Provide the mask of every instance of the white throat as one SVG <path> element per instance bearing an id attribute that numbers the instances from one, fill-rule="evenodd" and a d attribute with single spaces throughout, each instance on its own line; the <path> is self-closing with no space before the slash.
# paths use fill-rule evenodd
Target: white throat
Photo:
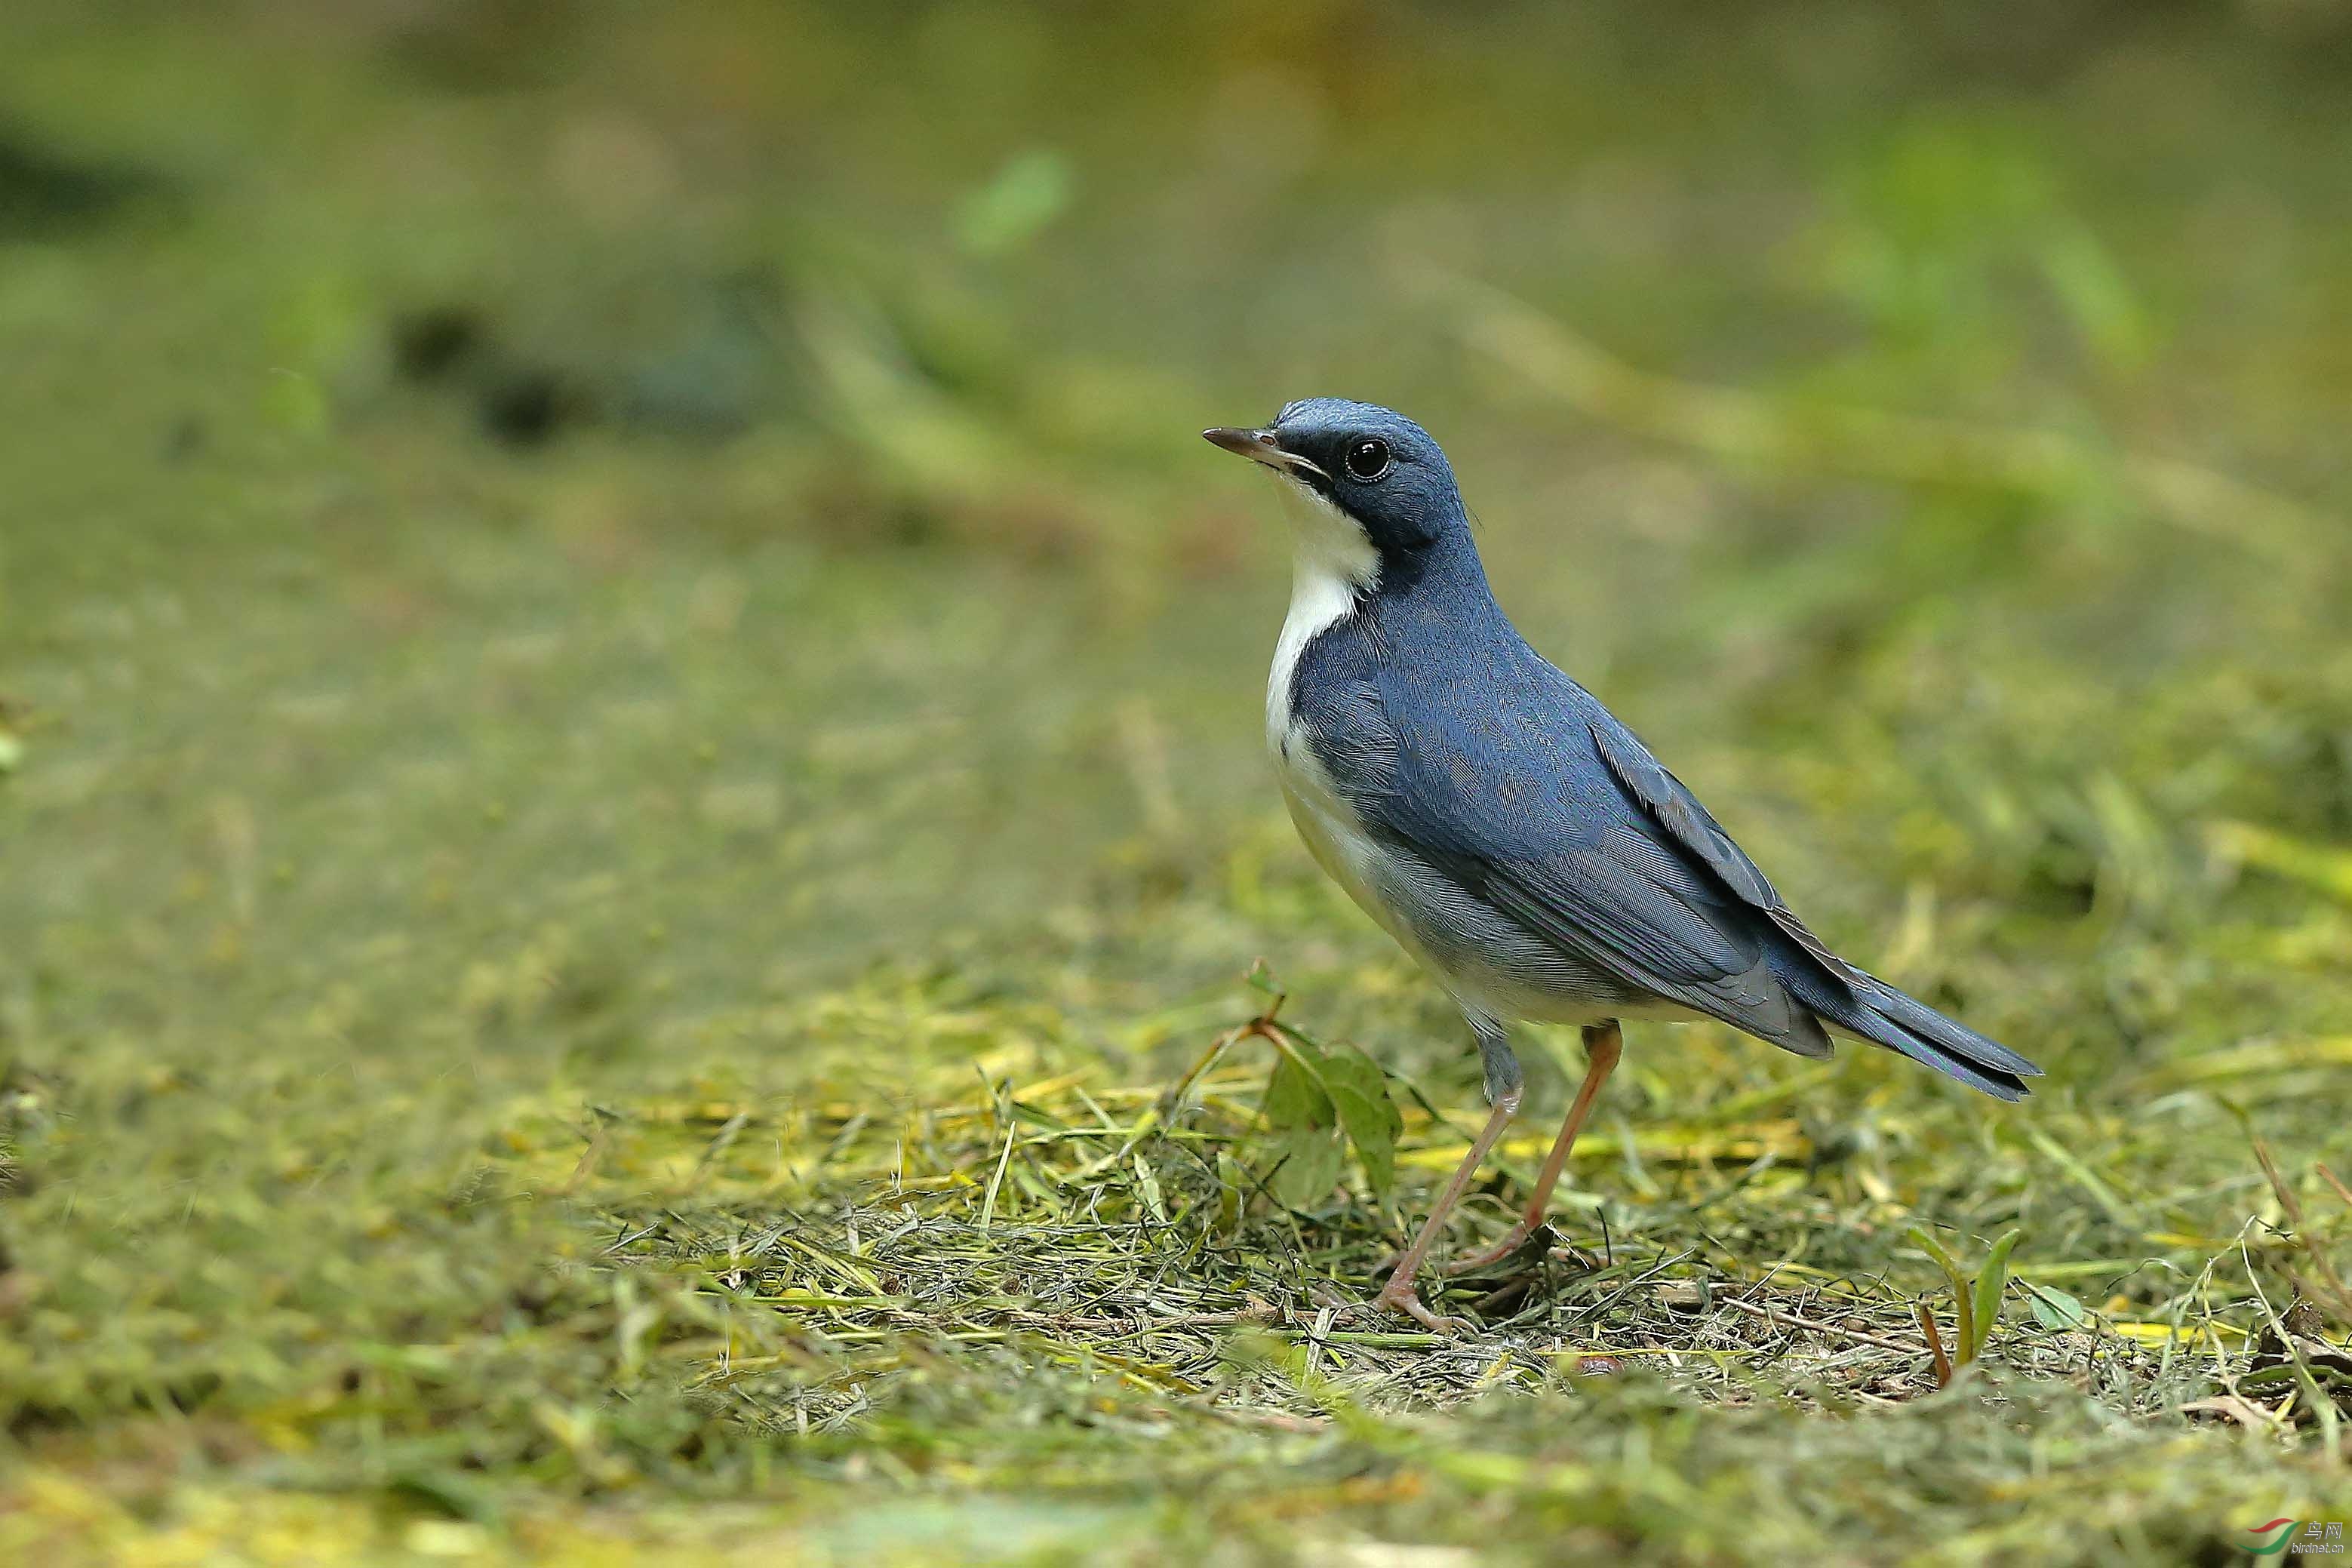
<path id="1" fill-rule="evenodd" d="M 1379 555 L 1358 524 L 1305 483 L 1284 476 L 1284 490 L 1294 543 L 1292 595 L 1269 674 L 1266 701 L 1266 741 L 1278 761 L 1291 726 L 1291 688 L 1296 668 L 1304 650 L 1318 634 L 1354 613 L 1359 595 L 1377 587 L 1380 567 Z"/>

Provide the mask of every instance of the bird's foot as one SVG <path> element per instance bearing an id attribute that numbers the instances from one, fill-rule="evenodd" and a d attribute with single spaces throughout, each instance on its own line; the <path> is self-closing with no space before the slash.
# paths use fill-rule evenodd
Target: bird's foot
<path id="1" fill-rule="evenodd" d="M 1523 1219 L 1517 1223 L 1493 1246 L 1444 1265 L 1440 1271 L 1449 1277 L 1481 1271 L 1509 1259 L 1529 1247 L 1529 1242 L 1539 1237 L 1546 1250 L 1557 1237 L 1549 1226 L 1532 1226 Z"/>
<path id="2" fill-rule="evenodd" d="M 1400 1280 L 1392 1275 L 1375 1298 L 1375 1304 L 1411 1318 L 1433 1333 L 1451 1338 L 1460 1331 L 1462 1325 L 1433 1311 L 1422 1302 L 1411 1280 Z"/>

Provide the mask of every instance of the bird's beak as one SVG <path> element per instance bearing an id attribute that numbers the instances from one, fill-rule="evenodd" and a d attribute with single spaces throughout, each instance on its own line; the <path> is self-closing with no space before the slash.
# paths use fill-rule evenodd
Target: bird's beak
<path id="1" fill-rule="evenodd" d="M 1205 439 L 1223 449 L 1249 458 L 1279 472 L 1312 476 L 1328 480 L 1328 477 L 1314 462 L 1282 448 L 1270 430 L 1220 427 L 1202 431 Z"/>

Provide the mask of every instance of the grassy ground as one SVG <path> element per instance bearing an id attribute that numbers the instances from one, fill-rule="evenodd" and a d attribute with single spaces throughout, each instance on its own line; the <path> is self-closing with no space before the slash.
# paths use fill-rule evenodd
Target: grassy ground
<path id="1" fill-rule="evenodd" d="M 2231 1561 L 2275 1519 L 2352 1521 L 2352 684 L 2341 434 L 2352 414 L 2347 35 L 2324 8 L 1941 7 L 1903 31 L 1874 7 L 1572 16 L 1158 13 L 1149 19 L 945 7 L 877 19 L 761 8 L 244 5 L 217 19 L 41 2 L 0 20 L 0 1552 L 21 1562 L 1225 1560 Z M 1191 434 L 1326 390 L 1405 405 L 1450 445 L 1519 624 L 1638 727 L 1837 945 L 2041 1060 L 2047 1087 L 2003 1109 L 1874 1052 L 1807 1065 L 1712 1028 L 1640 1028 L 1559 1204 L 1560 1248 L 1444 1291 L 1477 1331 L 1442 1342 L 1366 1311 L 1364 1275 L 1423 1209 L 1480 1112 L 1460 1023 L 1294 844 L 1256 757 L 1258 690 L 1285 585 L 1266 496 Z M 1382 1064 L 1398 1144 L 1341 1158 L 1263 1114 L 1275 1045 L 1228 1034 L 1270 1004 L 1307 1038 Z M 1465 1247 L 1502 1226 L 1578 1066 L 1571 1037 L 1532 1033 L 1530 1113 L 1456 1226 Z M 1920 1312 L 1948 1352 L 1980 1294 L 1983 1356 L 1941 1388 Z"/>

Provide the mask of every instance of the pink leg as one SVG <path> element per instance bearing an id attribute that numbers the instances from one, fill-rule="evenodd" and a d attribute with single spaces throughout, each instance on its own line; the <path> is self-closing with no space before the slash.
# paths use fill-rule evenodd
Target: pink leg
<path id="1" fill-rule="evenodd" d="M 1492 1266 L 1513 1254 L 1545 1221 L 1549 1200 L 1602 1086 L 1621 1058 L 1622 1037 L 1617 1022 L 1612 1020 L 1585 1027 L 1582 1034 L 1589 1058 L 1588 1071 L 1560 1129 L 1518 1222 L 1495 1246 L 1446 1266 L 1448 1274 L 1465 1272 Z"/>
<path id="2" fill-rule="evenodd" d="M 1413 1281 L 1447 1214 L 1457 1202 L 1516 1110 L 1520 1097 L 1516 1089 L 1496 1101 L 1489 1119 L 1440 1195 L 1414 1240 L 1397 1262 L 1376 1297 L 1378 1303 L 1409 1316 L 1436 1332 L 1450 1332 L 1453 1325 L 1421 1303 Z"/>

